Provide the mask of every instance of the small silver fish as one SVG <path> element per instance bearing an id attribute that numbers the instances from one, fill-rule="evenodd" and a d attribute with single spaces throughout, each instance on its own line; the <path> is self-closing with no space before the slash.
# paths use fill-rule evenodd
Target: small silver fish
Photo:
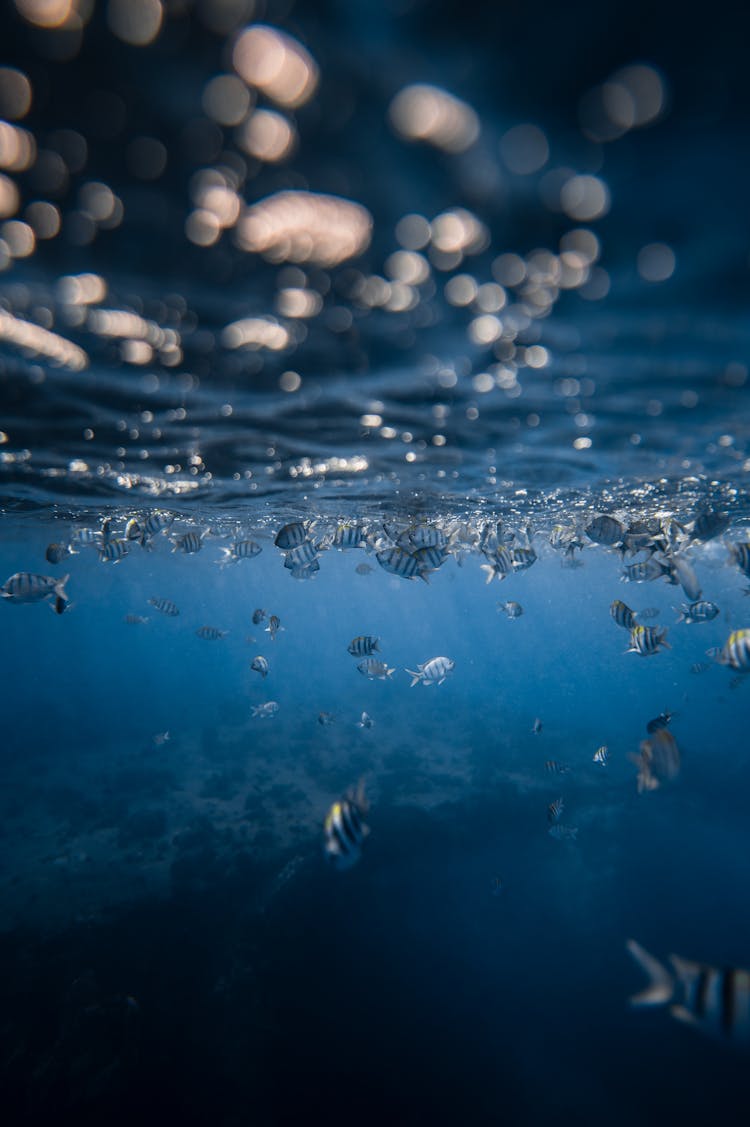
<path id="1" fill-rule="evenodd" d="M 335 721 L 335 717 L 332 713 L 325 711 L 321 711 L 318 715 L 318 723 L 322 726 L 327 726 Z"/>
<path id="2" fill-rule="evenodd" d="M 228 632 L 209 625 L 204 625 L 196 630 L 195 633 L 199 638 L 206 640 L 217 640 L 226 636 Z"/>
<path id="3" fill-rule="evenodd" d="M 135 614 L 126 614 L 123 620 L 126 624 L 133 625 L 139 625 L 149 623 L 149 617 Z"/>
<path id="4" fill-rule="evenodd" d="M 368 729 L 373 727 L 375 722 L 369 715 L 367 712 L 362 712 L 360 720 L 356 722 L 356 726 L 363 729 Z"/>
<path id="5" fill-rule="evenodd" d="M 172 538 L 173 547 L 172 552 L 180 551 L 185 554 L 194 554 L 201 550 L 204 538 L 208 533 L 208 529 L 200 533 L 194 531 L 190 531 Z"/>
<path id="6" fill-rule="evenodd" d="M 151 739 L 153 746 L 158 747 L 163 745 L 171 739 L 170 732 L 171 731 L 167 730 L 162 732 L 154 734 Z"/>
<path id="7" fill-rule="evenodd" d="M 537 717 L 535 719 L 531 730 L 533 734 L 539 734 L 542 732 L 543 726 L 541 719 Z"/>
<path id="8" fill-rule="evenodd" d="M 219 547 L 223 557 L 217 562 L 224 564 L 231 562 L 237 562 L 243 559 L 251 559 L 257 557 L 262 551 L 261 546 L 251 539 L 240 540 L 233 542 L 230 547 Z"/>
<path id="9" fill-rule="evenodd" d="M 269 664 L 267 660 L 264 656 L 260 655 L 254 658 L 250 666 L 250 670 L 260 673 L 261 677 L 265 679 L 269 671 Z"/>
<path id="10" fill-rule="evenodd" d="M 498 602 L 497 607 L 498 611 L 505 613 L 509 619 L 515 619 L 520 617 L 524 613 L 523 608 L 518 602 L 512 601 L 508 601 L 504 603 Z"/>
<path id="11" fill-rule="evenodd" d="M 395 668 L 389 668 L 386 663 L 380 661 L 373 657 L 368 657 L 358 664 L 357 669 L 365 676 L 369 679 L 385 680 L 395 672 Z"/>
<path id="12" fill-rule="evenodd" d="M 269 633 L 272 641 L 275 641 L 276 636 L 281 627 L 281 625 L 279 617 L 275 615 L 271 615 L 269 619 L 269 623 L 264 631 Z"/>
<path id="13" fill-rule="evenodd" d="M 411 688 L 421 682 L 425 686 L 443 683 L 448 675 L 453 671 L 455 664 L 452 659 L 442 656 L 438 656 L 425 663 L 418 664 L 418 671 L 405 670 L 412 677 Z"/>
<path id="14" fill-rule="evenodd" d="M 609 753 L 606 745 L 603 745 L 597 749 L 593 756 L 593 762 L 605 767 L 609 758 Z"/>
<path id="15" fill-rule="evenodd" d="M 274 701 L 269 701 L 259 705 L 252 707 L 252 718 L 269 718 L 275 716 L 279 709 L 278 703 Z"/>
<path id="16" fill-rule="evenodd" d="M 585 528 L 584 530 L 589 539 L 598 544 L 611 547 L 622 543 L 625 535 L 625 526 L 617 519 L 608 515 L 598 515 Z"/>

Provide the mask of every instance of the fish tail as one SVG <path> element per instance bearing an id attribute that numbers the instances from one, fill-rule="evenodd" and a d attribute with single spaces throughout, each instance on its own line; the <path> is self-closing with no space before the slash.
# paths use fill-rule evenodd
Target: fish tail
<path id="1" fill-rule="evenodd" d="M 645 990 L 630 998 L 630 1005 L 636 1007 L 662 1005 L 668 1003 L 673 996 L 675 985 L 674 979 L 667 968 L 633 939 L 629 939 L 625 944 L 630 954 L 649 978 L 649 983 Z"/>
<path id="2" fill-rule="evenodd" d="M 423 675 L 421 672 L 417 672 L 406 669 L 405 671 L 412 677 L 411 687 L 413 687 L 422 679 Z"/>
<path id="3" fill-rule="evenodd" d="M 379 643 L 379 639 L 375 639 L 372 646 L 373 650 L 374 651 L 381 652 L 380 650 Z"/>
<path id="4" fill-rule="evenodd" d="M 70 577 L 69 573 L 64 576 L 55 584 L 54 591 L 58 597 L 66 602 L 68 601 L 68 596 L 65 590 L 65 586 Z"/>

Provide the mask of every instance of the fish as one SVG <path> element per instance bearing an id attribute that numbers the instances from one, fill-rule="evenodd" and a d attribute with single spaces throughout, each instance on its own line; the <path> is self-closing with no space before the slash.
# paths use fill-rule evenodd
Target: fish
<path id="1" fill-rule="evenodd" d="M 273 642 L 275 640 L 276 635 L 281 628 L 281 625 L 279 617 L 275 615 L 271 615 L 269 619 L 269 623 L 264 631 L 269 633 Z"/>
<path id="2" fill-rule="evenodd" d="M 363 711 L 360 720 L 356 722 L 356 726 L 363 729 L 368 729 L 373 727 L 375 722 L 369 715 L 368 713 Z"/>
<path id="3" fill-rule="evenodd" d="M 379 651 L 379 638 L 368 635 L 361 635 L 356 637 L 352 640 L 347 648 L 350 655 L 358 657 L 370 656 L 374 653 Z"/>
<path id="4" fill-rule="evenodd" d="M 267 612 L 263 609 L 258 608 L 254 610 L 252 617 L 252 623 L 256 625 L 260 624 L 266 617 Z"/>
<path id="5" fill-rule="evenodd" d="M 691 532 L 692 538 L 704 541 L 708 541 L 725 532 L 731 524 L 731 520 L 728 514 L 714 510 L 708 510 L 700 514 L 694 521 Z"/>
<path id="6" fill-rule="evenodd" d="M 329 725 L 335 721 L 335 717 L 332 713 L 325 711 L 321 711 L 318 715 L 318 723 L 323 726 Z"/>
<path id="7" fill-rule="evenodd" d="M 750 629 L 741 629 L 732 632 L 724 646 L 718 660 L 720 664 L 728 665 L 737 672 L 742 673 L 750 672 Z"/>
<path id="8" fill-rule="evenodd" d="M 519 617 L 523 614 L 523 607 L 518 602 L 512 601 L 508 601 L 504 603 L 497 602 L 497 610 L 506 614 L 509 619 L 515 619 Z"/>
<path id="9" fill-rule="evenodd" d="M 424 546 L 415 549 L 412 554 L 419 567 L 421 577 L 424 578 L 424 573 L 438 570 L 446 561 L 449 557 L 449 554 L 445 548 L 430 546 Z"/>
<path id="10" fill-rule="evenodd" d="M 77 554 L 69 544 L 59 543 L 50 543 L 47 547 L 45 553 L 45 558 L 48 563 L 55 564 L 59 564 L 69 555 L 73 555 Z"/>
<path id="11" fill-rule="evenodd" d="M 728 545 L 730 557 L 730 561 L 736 565 L 743 574 L 750 578 L 750 542 L 741 542 Z"/>
<path id="12" fill-rule="evenodd" d="M 275 716 L 279 709 L 278 703 L 274 701 L 268 701 L 252 707 L 252 718 L 269 718 Z"/>
<path id="13" fill-rule="evenodd" d="M 627 582 L 649 582 L 672 574 L 669 566 L 661 562 L 653 556 L 644 561 L 639 561 L 625 566 L 621 575 L 621 580 Z"/>
<path id="14" fill-rule="evenodd" d="M 305 564 L 295 564 L 290 569 L 290 576 L 295 579 L 302 580 L 312 579 L 316 573 L 320 570 L 319 560 L 316 558 Z M 285 568 L 289 565 L 285 562 Z"/>
<path id="15" fill-rule="evenodd" d="M 679 609 L 679 616 L 676 623 L 684 622 L 687 624 L 712 621 L 720 612 L 719 608 L 715 603 L 705 600 L 698 600 L 688 605 L 683 603 Z"/>
<path id="16" fill-rule="evenodd" d="M 337 871 L 345 871 L 358 862 L 361 856 L 363 842 L 370 830 L 363 820 L 369 808 L 364 791 L 364 784 L 361 780 L 356 789 L 350 787 L 345 796 L 332 804 L 324 820 L 324 854 L 329 864 Z"/>
<path id="17" fill-rule="evenodd" d="M 427 576 L 421 568 L 417 559 L 410 553 L 399 547 L 393 547 L 381 551 L 377 551 L 375 555 L 377 561 L 381 568 L 390 573 L 409 580 L 419 578 L 428 583 Z"/>
<path id="18" fill-rule="evenodd" d="M 405 534 L 413 548 L 418 549 L 431 548 L 441 550 L 447 549 L 450 540 L 439 526 L 421 523 L 408 530 Z"/>
<path id="19" fill-rule="evenodd" d="M 274 545 L 284 551 L 289 551 L 301 545 L 307 538 L 308 532 L 313 526 L 308 522 L 290 522 L 282 527 L 277 533 L 274 540 Z"/>
<path id="20" fill-rule="evenodd" d="M 625 535 L 625 526 L 617 519 L 608 515 L 598 515 L 585 527 L 584 532 L 592 542 L 605 546 L 613 547 L 622 543 Z"/>
<path id="21" fill-rule="evenodd" d="M 228 632 L 209 625 L 203 625 L 194 632 L 200 638 L 206 640 L 217 640 L 226 636 Z"/>
<path id="22" fill-rule="evenodd" d="M 262 551 L 261 546 L 251 539 L 246 539 L 233 542 L 230 547 L 219 547 L 223 557 L 217 562 L 224 564 L 231 562 L 237 562 L 242 559 L 251 559 L 257 557 Z"/>
<path id="23" fill-rule="evenodd" d="M 538 559 L 536 552 L 532 547 L 514 547 L 510 550 L 510 554 L 513 570 L 518 571 L 525 570 L 531 567 Z"/>
<path id="24" fill-rule="evenodd" d="M 0 586 L 0 594 L 4 598 L 16 603 L 31 603 L 38 602 L 51 598 L 56 601 L 61 600 L 65 603 L 69 602 L 65 587 L 70 577 L 68 573 L 61 578 L 26 572 L 20 572 L 12 575 Z"/>
<path id="25" fill-rule="evenodd" d="M 147 537 L 152 537 L 161 532 L 168 530 L 174 522 L 175 514 L 162 510 L 156 510 L 150 513 L 143 524 L 143 531 Z"/>
<path id="26" fill-rule="evenodd" d="M 380 661 L 373 657 L 367 657 L 357 665 L 357 669 L 365 676 L 371 679 L 385 680 L 395 672 L 395 668 L 389 668 L 386 663 Z"/>
<path id="27" fill-rule="evenodd" d="M 99 549 L 98 553 L 100 561 L 118 563 L 130 552 L 130 541 L 120 538 L 108 539 Z"/>
<path id="28" fill-rule="evenodd" d="M 125 615 L 123 620 L 126 624 L 133 625 L 139 625 L 149 623 L 149 617 L 130 613 Z"/>
<path id="29" fill-rule="evenodd" d="M 180 614 L 179 608 L 170 600 L 162 597 L 154 598 L 153 597 L 148 600 L 149 605 L 153 606 L 155 609 L 169 617 L 174 617 Z"/>
<path id="30" fill-rule="evenodd" d="M 77 529 L 73 532 L 72 539 L 74 543 L 80 547 L 97 547 L 101 544 L 103 539 L 101 531 L 85 527 Z"/>
<path id="31" fill-rule="evenodd" d="M 562 795 L 547 806 L 547 822 L 554 823 L 558 822 L 563 812 L 565 804 Z"/>
<path id="32" fill-rule="evenodd" d="M 700 674 L 706 671 L 711 667 L 709 663 L 701 661 L 694 663 L 690 666 L 690 674 Z"/>
<path id="33" fill-rule="evenodd" d="M 680 773 L 681 759 L 677 743 L 668 728 L 659 728 L 651 734 L 649 739 L 640 743 L 640 754 L 629 756 L 638 767 L 637 784 L 638 793 L 657 789 L 664 780 L 673 780 Z"/>
<path id="34" fill-rule="evenodd" d="M 371 565 L 365 562 L 360 562 L 355 568 L 355 573 L 361 576 L 364 576 L 372 573 L 374 570 Z"/>
<path id="35" fill-rule="evenodd" d="M 675 714 L 666 711 L 661 713 L 647 723 L 647 732 L 651 734 L 659 730 L 667 727 Z"/>
<path id="36" fill-rule="evenodd" d="M 670 645 L 666 641 L 666 628 L 661 628 L 637 625 L 630 631 L 630 646 L 624 653 L 636 652 L 642 656 L 652 655 L 658 652 L 660 647 L 671 649 Z"/>
<path id="37" fill-rule="evenodd" d="M 571 770 L 570 766 L 555 760 L 546 760 L 544 766 L 547 773 L 556 774 L 568 774 Z"/>
<path id="38" fill-rule="evenodd" d="M 359 524 L 349 524 L 343 523 L 338 525 L 333 535 L 332 544 L 336 549 L 343 550 L 361 548 L 367 544 L 365 529 Z"/>
<path id="39" fill-rule="evenodd" d="M 452 659 L 442 656 L 438 656 L 425 663 L 418 664 L 418 671 L 405 670 L 412 677 L 411 688 L 421 682 L 426 686 L 434 684 L 442 684 L 446 679 L 447 675 L 453 671 L 455 664 Z"/>
<path id="40" fill-rule="evenodd" d="M 533 735 L 540 734 L 543 729 L 543 725 L 541 719 L 537 717 L 535 719 L 531 730 Z"/>
<path id="41" fill-rule="evenodd" d="M 627 939 L 626 949 L 648 977 L 648 984 L 644 990 L 630 998 L 631 1007 L 668 1005 L 673 1017 L 699 1031 L 745 1047 L 750 1046 L 750 971 L 734 967 L 717 967 L 687 960 L 673 954 L 669 956 L 672 970 L 655 958 L 633 939 Z"/>
<path id="42" fill-rule="evenodd" d="M 669 568 L 673 582 L 678 582 L 689 600 L 693 603 L 701 599 L 702 589 L 695 572 L 690 563 L 682 556 L 675 554 L 669 558 Z"/>
<path id="43" fill-rule="evenodd" d="M 720 661 L 723 652 L 722 647 L 712 646 L 707 649 L 705 653 L 707 657 L 714 661 Z"/>
<path id="44" fill-rule="evenodd" d="M 610 607 L 610 613 L 616 624 L 629 630 L 632 630 L 636 624 L 636 617 L 633 611 L 622 601 L 618 599 L 613 601 Z"/>
<path id="45" fill-rule="evenodd" d="M 156 747 L 162 746 L 171 739 L 170 732 L 171 731 L 167 730 L 162 732 L 154 734 L 151 738 L 152 745 Z"/>
<path id="46" fill-rule="evenodd" d="M 204 537 L 208 534 L 208 530 L 205 530 L 200 533 L 193 531 L 189 531 L 183 534 L 177 536 L 172 539 L 173 546 L 172 551 L 174 552 L 179 551 L 185 554 L 194 554 L 201 550 Z"/>
<path id="47" fill-rule="evenodd" d="M 593 756 L 593 762 L 605 767 L 609 758 L 608 746 L 603 745 L 597 749 Z"/>
<path id="48" fill-rule="evenodd" d="M 487 573 L 486 584 L 490 584 L 495 577 L 500 582 L 513 571 L 513 560 L 508 549 L 499 545 L 493 553 L 484 552 L 485 556 L 489 562 L 480 566 L 480 569 Z"/>
<path id="49" fill-rule="evenodd" d="M 289 570 L 293 570 L 296 568 L 301 568 L 311 564 L 318 559 L 318 547 L 311 541 L 306 539 L 302 543 L 286 552 L 285 551 L 284 567 Z"/>
<path id="50" fill-rule="evenodd" d="M 651 620 L 659 616 L 660 612 L 660 609 L 656 607 L 648 607 L 635 613 L 637 618 L 647 620 Z"/>
<path id="51" fill-rule="evenodd" d="M 552 824 L 548 829 L 548 834 L 557 840 L 577 840 L 578 827 L 571 826 L 560 823 Z"/>
<path id="52" fill-rule="evenodd" d="M 492 877 L 491 886 L 491 893 L 494 898 L 501 895 L 503 891 L 503 884 L 502 879 L 498 876 Z"/>
<path id="53" fill-rule="evenodd" d="M 260 673 L 261 677 L 265 679 L 269 671 L 269 664 L 267 660 L 264 656 L 259 655 L 254 658 L 250 666 L 250 670 Z"/>

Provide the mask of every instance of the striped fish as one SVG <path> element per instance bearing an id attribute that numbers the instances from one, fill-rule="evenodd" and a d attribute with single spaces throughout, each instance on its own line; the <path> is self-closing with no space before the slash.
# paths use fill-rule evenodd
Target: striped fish
<path id="1" fill-rule="evenodd" d="M 295 565 L 291 567 L 289 573 L 292 578 L 300 580 L 305 580 L 313 578 L 320 569 L 320 564 L 317 557 L 306 564 Z"/>
<path id="2" fill-rule="evenodd" d="M 251 559 L 260 554 L 262 550 L 261 546 L 251 539 L 247 539 L 233 542 L 230 547 L 221 547 L 222 558 L 217 562 L 224 564 L 231 562 L 237 562 L 242 559 Z"/>
<path id="3" fill-rule="evenodd" d="M 663 576 L 668 576 L 672 573 L 669 565 L 662 563 L 653 556 L 646 560 L 637 562 L 624 567 L 621 577 L 622 581 L 629 582 L 644 582 L 653 581 Z"/>
<path id="4" fill-rule="evenodd" d="M 266 615 L 266 611 L 261 608 L 256 608 L 253 613 L 252 618 L 253 624 L 258 625 L 265 619 Z"/>
<path id="5" fill-rule="evenodd" d="M 125 615 L 123 620 L 126 624 L 133 625 L 140 625 L 148 623 L 149 619 L 148 617 L 130 613 Z"/>
<path id="6" fill-rule="evenodd" d="M 98 553 L 100 561 L 105 562 L 120 562 L 130 551 L 130 544 L 127 539 L 118 538 L 109 539 L 99 548 Z"/>
<path id="7" fill-rule="evenodd" d="M 565 804 L 562 796 L 549 804 L 547 808 L 547 819 L 549 823 L 555 823 L 559 821 L 564 809 Z"/>
<path id="8" fill-rule="evenodd" d="M 523 607 L 517 601 L 507 601 L 504 603 L 497 603 L 497 609 L 506 614 L 509 619 L 516 619 L 523 615 Z"/>
<path id="9" fill-rule="evenodd" d="M 610 607 L 610 613 L 616 624 L 631 631 L 636 625 L 636 614 L 622 601 L 618 599 L 613 601 Z"/>
<path id="10" fill-rule="evenodd" d="M 356 637 L 352 640 L 347 648 L 350 655 L 357 657 L 371 656 L 375 651 L 379 652 L 379 638 L 368 635 L 361 635 Z"/>
<path id="11" fill-rule="evenodd" d="M 625 533 L 625 527 L 619 520 L 608 515 L 598 515 L 586 526 L 584 530 L 589 539 L 598 544 L 606 546 L 615 546 L 622 543 Z"/>
<path id="12" fill-rule="evenodd" d="M 376 559 L 381 568 L 390 573 L 409 580 L 419 577 L 427 582 L 427 578 L 414 555 L 399 547 L 395 547 L 376 552 Z"/>
<path id="13" fill-rule="evenodd" d="M 535 551 L 532 547 L 515 547 L 510 550 L 511 561 L 514 571 L 526 570 L 532 566 L 536 561 L 538 557 Z"/>
<path id="14" fill-rule="evenodd" d="M 204 625 L 196 630 L 195 633 L 199 638 L 206 640 L 217 640 L 226 636 L 228 632 L 209 625 Z"/>
<path id="15" fill-rule="evenodd" d="M 362 526 L 358 524 L 345 524 L 343 523 L 338 525 L 333 536 L 332 545 L 340 550 L 353 549 L 364 547 L 366 544 L 366 534 Z"/>
<path id="16" fill-rule="evenodd" d="M 0 588 L 0 593 L 2 597 L 17 603 L 29 603 L 38 602 L 53 597 L 67 603 L 68 598 L 64 588 L 69 578 L 69 573 L 60 578 L 25 572 L 19 572 L 9 577 Z"/>
<path id="17" fill-rule="evenodd" d="M 750 542 L 742 542 L 735 544 L 729 544 L 730 561 L 736 565 L 746 576 L 750 577 Z"/>
<path id="18" fill-rule="evenodd" d="M 357 667 L 360 672 L 369 679 L 385 680 L 395 672 L 395 668 L 389 668 L 387 664 L 373 657 L 368 657 L 359 663 Z"/>
<path id="19" fill-rule="evenodd" d="M 276 615 L 271 615 L 269 618 L 269 623 L 265 630 L 267 632 L 271 635 L 271 640 L 274 641 L 277 634 L 281 627 L 280 618 Z"/>
<path id="20" fill-rule="evenodd" d="M 204 537 L 207 535 L 207 529 L 200 533 L 190 531 L 175 537 L 172 540 L 173 545 L 172 552 L 180 551 L 186 554 L 194 554 L 201 550 Z"/>
<path id="21" fill-rule="evenodd" d="M 502 546 L 498 546 L 493 553 L 484 552 L 485 556 L 489 562 L 486 564 L 480 565 L 482 570 L 487 573 L 486 583 L 488 584 L 496 577 L 500 582 L 509 574 L 513 571 L 513 559 L 509 550 Z"/>
<path id="22" fill-rule="evenodd" d="M 720 968 L 687 960 L 675 955 L 669 955 L 672 971 L 650 954 L 632 938 L 626 942 L 627 950 L 649 978 L 647 988 L 629 1000 L 633 1007 L 669 1005 L 672 1016 L 702 1032 L 746 1046 L 750 1045 L 750 972 L 734 967 Z"/>
<path id="23" fill-rule="evenodd" d="M 87 547 L 98 546 L 103 542 L 102 532 L 86 527 L 75 530 L 72 537 L 73 542 L 82 547 Z"/>
<path id="24" fill-rule="evenodd" d="M 170 528 L 175 519 L 174 514 L 160 510 L 156 510 L 147 517 L 143 525 L 143 530 L 147 537 L 151 537 Z"/>
<path id="25" fill-rule="evenodd" d="M 718 660 L 721 664 L 728 665 L 737 672 L 744 673 L 750 672 L 750 629 L 741 629 L 731 633 Z"/>
<path id="26" fill-rule="evenodd" d="M 306 540 L 309 527 L 311 527 L 308 523 L 296 522 L 292 522 L 283 526 L 276 535 L 274 543 L 277 547 L 284 551 L 291 550 L 299 546 Z"/>
<path id="27" fill-rule="evenodd" d="M 161 613 L 171 617 L 178 616 L 180 612 L 178 607 L 171 601 L 165 598 L 160 597 L 158 598 L 149 598 L 148 603 Z"/>
<path id="28" fill-rule="evenodd" d="M 318 558 L 318 548 L 311 540 L 305 539 L 298 545 L 285 553 L 284 567 L 288 569 L 305 566 Z"/>
<path id="29" fill-rule="evenodd" d="M 705 600 L 698 600 L 688 605 L 683 603 L 680 608 L 679 616 L 677 623 L 685 622 L 687 624 L 712 621 L 720 612 L 719 608 L 715 603 Z"/>
<path id="30" fill-rule="evenodd" d="M 411 545 L 416 549 L 428 548 L 445 549 L 448 544 L 448 538 L 441 528 L 433 525 L 420 524 L 413 527 L 407 534 Z"/>
<path id="31" fill-rule="evenodd" d="M 712 539 L 726 531 L 729 527 L 731 522 L 729 514 L 713 510 L 708 510 L 699 515 L 694 521 L 691 532 L 694 539 L 705 541 Z"/>
<path id="32" fill-rule="evenodd" d="M 250 670 L 260 673 L 261 677 L 265 679 L 269 671 L 269 664 L 267 660 L 264 656 L 256 656 L 253 660 L 250 666 Z"/>
<path id="33" fill-rule="evenodd" d="M 564 774 L 569 773 L 571 769 L 569 765 L 560 762 L 555 760 L 547 760 L 544 765 L 547 772 L 551 774 Z"/>
<path id="34" fill-rule="evenodd" d="M 607 745 L 602 745 L 594 754 L 592 761 L 602 766 L 606 766 L 609 756 Z"/>
<path id="35" fill-rule="evenodd" d="M 666 641 L 667 628 L 651 627 L 637 624 L 630 632 L 630 646 L 625 652 L 635 652 L 643 656 L 648 656 L 657 653 L 660 647 L 672 648 Z"/>
<path id="36" fill-rule="evenodd" d="M 455 664 L 452 659 L 442 656 L 438 656 L 425 663 L 418 664 L 418 671 L 405 670 L 412 677 L 411 688 L 421 682 L 426 686 L 434 684 L 442 684 L 449 673 L 453 671 Z"/>
<path id="37" fill-rule="evenodd" d="M 364 792 L 364 785 L 361 781 L 356 790 L 351 788 L 343 798 L 333 803 L 326 816 L 324 823 L 324 853 L 331 866 L 338 871 L 348 870 L 360 859 L 363 841 L 370 831 L 363 819 L 369 807 Z"/>
<path id="38" fill-rule="evenodd" d="M 434 571 L 441 567 L 449 557 L 449 555 L 445 548 L 436 546 L 424 546 L 416 549 L 413 553 L 413 557 L 417 561 L 420 572 L 430 571 Z"/>
<path id="39" fill-rule="evenodd" d="M 577 840 L 578 828 L 560 823 L 555 823 L 548 828 L 548 834 L 557 840 Z"/>

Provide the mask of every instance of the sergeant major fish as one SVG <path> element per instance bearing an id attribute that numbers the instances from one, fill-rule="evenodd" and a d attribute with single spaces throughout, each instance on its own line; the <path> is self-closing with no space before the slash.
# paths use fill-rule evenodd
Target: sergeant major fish
<path id="1" fill-rule="evenodd" d="M 363 819 L 369 808 L 364 791 L 364 785 L 361 781 L 356 789 L 350 788 L 343 798 L 333 803 L 326 816 L 324 823 L 324 853 L 331 866 L 338 871 L 343 871 L 352 867 L 361 857 L 362 844 L 369 831 L 369 827 L 364 823 Z"/>
<path id="2" fill-rule="evenodd" d="M 616 624 L 629 630 L 633 629 L 637 623 L 635 613 L 622 601 L 618 599 L 613 601 L 610 607 L 610 613 Z"/>
<path id="3" fill-rule="evenodd" d="M 349 654 L 356 657 L 361 657 L 370 656 L 376 652 L 379 652 L 379 638 L 368 635 L 361 635 L 356 637 L 352 640 L 347 648 Z"/>
<path id="4" fill-rule="evenodd" d="M 220 549 L 222 556 L 218 562 L 223 565 L 232 562 L 237 562 L 243 559 L 251 559 L 257 557 L 262 551 L 261 546 L 251 539 L 246 539 L 238 541 L 234 541 L 230 547 L 221 546 Z"/>
<path id="5" fill-rule="evenodd" d="M 259 655 L 254 658 L 250 666 L 250 670 L 260 673 L 261 677 L 265 679 L 269 671 L 269 664 L 267 660 L 264 656 Z"/>
<path id="6" fill-rule="evenodd" d="M 365 676 L 369 679 L 385 680 L 395 672 L 395 668 L 389 668 L 386 663 L 380 661 L 373 657 L 367 657 L 357 665 L 357 669 Z"/>
<path id="7" fill-rule="evenodd" d="M 706 964 L 690 961 L 675 955 L 668 956 L 673 969 L 669 969 L 634 940 L 630 938 L 626 944 L 627 950 L 648 977 L 647 988 L 631 998 L 630 1003 L 632 1007 L 668 1005 L 672 1016 L 700 1031 L 747 1047 L 750 1043 L 750 972 L 739 968 L 729 967 L 719 968 Z"/>
<path id="8" fill-rule="evenodd" d="M 252 707 L 252 718 L 271 718 L 278 712 L 279 706 L 277 702 L 273 701 L 268 701 Z"/>
<path id="9" fill-rule="evenodd" d="M 455 664 L 452 659 L 442 656 L 438 656 L 425 663 L 418 664 L 418 671 L 405 670 L 412 678 L 411 687 L 415 686 L 420 682 L 427 686 L 434 684 L 442 684 L 448 675 L 453 671 Z"/>
<path id="10" fill-rule="evenodd" d="M 498 603 L 497 606 L 498 611 L 505 613 L 509 619 L 515 619 L 523 615 L 523 607 L 518 602 L 512 601 L 507 601 L 504 603 Z"/>
<path id="11" fill-rule="evenodd" d="M 719 608 L 715 603 L 705 600 L 699 600 L 688 605 L 682 603 L 679 612 L 678 624 L 682 622 L 689 624 L 712 621 L 720 612 Z"/>
<path id="12" fill-rule="evenodd" d="M 153 606 L 155 609 L 169 617 L 174 617 L 180 614 L 179 608 L 171 600 L 161 597 L 155 598 L 153 597 L 148 600 L 149 605 Z"/>
<path id="13" fill-rule="evenodd" d="M 717 660 L 722 664 L 727 665 L 739 673 L 745 673 L 750 672 L 750 629 L 740 629 L 731 633 Z"/>
<path id="14" fill-rule="evenodd" d="M 51 543 L 46 547 L 45 556 L 46 561 L 52 564 L 58 564 L 69 555 L 77 554 L 69 544 L 59 543 Z"/>
<path id="15" fill-rule="evenodd" d="M 226 636 L 228 632 L 209 625 L 204 625 L 196 630 L 195 633 L 199 638 L 206 640 L 217 640 Z"/>
<path id="16" fill-rule="evenodd" d="M 609 758 L 609 753 L 606 745 L 603 745 L 597 749 L 593 756 L 593 762 L 605 767 Z"/>
<path id="17" fill-rule="evenodd" d="M 65 586 L 70 577 L 68 573 L 60 578 L 25 572 L 19 572 L 10 576 L 0 588 L 0 593 L 2 597 L 16 603 L 30 603 L 42 601 L 51 598 L 67 603 L 68 597 L 65 590 Z"/>
<path id="18" fill-rule="evenodd" d="M 660 647 L 671 649 L 670 645 L 666 641 L 666 628 L 651 627 L 637 624 L 630 632 L 630 645 L 625 653 L 635 652 L 643 656 L 648 656 L 657 653 Z"/>

